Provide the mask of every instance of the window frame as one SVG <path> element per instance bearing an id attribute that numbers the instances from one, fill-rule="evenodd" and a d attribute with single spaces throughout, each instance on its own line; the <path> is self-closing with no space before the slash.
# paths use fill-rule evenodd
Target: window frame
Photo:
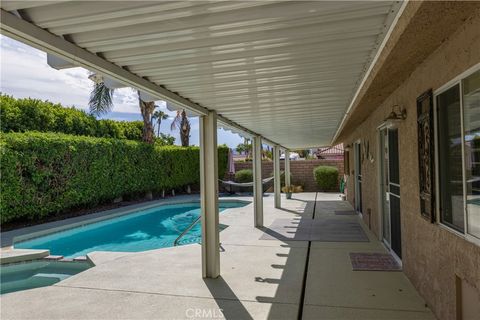
<path id="1" fill-rule="evenodd" d="M 480 246 L 480 239 L 468 233 L 468 223 L 466 191 L 467 190 L 466 181 L 466 169 L 465 146 L 464 116 L 463 93 L 463 80 L 474 73 L 480 70 L 480 62 L 465 71 L 437 89 L 433 91 L 433 104 L 434 108 L 433 112 L 434 120 L 434 139 L 435 153 L 434 157 L 435 165 L 435 206 L 436 224 L 442 228 L 468 241 Z M 462 176 L 463 198 L 464 231 L 464 233 L 458 231 L 446 224 L 442 223 L 440 211 L 440 195 L 439 162 L 438 120 L 437 101 L 437 97 L 441 94 L 455 86 L 459 84 L 461 121 L 460 120 L 461 128 L 461 137 L 462 143 L 461 147 L 462 151 Z"/>

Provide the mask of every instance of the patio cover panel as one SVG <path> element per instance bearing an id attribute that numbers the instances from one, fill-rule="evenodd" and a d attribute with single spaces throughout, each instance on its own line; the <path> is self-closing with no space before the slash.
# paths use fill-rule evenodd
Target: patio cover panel
<path id="1" fill-rule="evenodd" d="M 394 1 L 353 2 L 297 1 L 132 1 L 128 2 L 102 1 L 1 1 L 2 8 L 41 28 L 97 55 L 148 81 L 210 110 L 215 110 L 222 116 L 257 134 L 288 148 L 297 148 L 329 145 L 349 104 L 400 9 L 401 3 Z"/>

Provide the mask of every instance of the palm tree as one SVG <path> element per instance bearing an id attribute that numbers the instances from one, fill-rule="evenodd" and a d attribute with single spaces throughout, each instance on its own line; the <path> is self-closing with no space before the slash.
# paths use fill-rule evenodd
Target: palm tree
<path id="1" fill-rule="evenodd" d="M 152 121 L 153 123 L 156 119 L 157 129 L 157 136 L 160 136 L 160 128 L 162 120 L 164 120 L 168 119 L 168 115 L 164 112 L 160 110 L 158 110 L 154 112 L 152 116 Z"/>
<path id="2" fill-rule="evenodd" d="M 90 80 L 94 81 L 94 86 L 90 96 L 89 104 L 90 112 L 95 115 L 101 115 L 110 112 L 113 107 L 113 95 L 114 89 L 108 88 L 103 81 L 102 77 L 96 74 L 89 75 Z M 149 102 L 143 101 L 140 97 L 140 91 L 137 91 L 138 95 L 140 109 L 144 124 L 142 141 L 149 143 L 154 143 L 154 132 L 152 122 L 152 115 L 155 108 L 155 104 L 153 101 Z"/>
<path id="3" fill-rule="evenodd" d="M 140 97 L 140 91 L 138 91 L 139 101 L 139 105 L 143 120 L 144 124 L 143 131 L 143 141 L 149 143 L 154 143 L 154 131 L 152 121 L 152 115 L 156 106 L 154 101 L 147 102 L 142 100 Z"/>
<path id="4" fill-rule="evenodd" d="M 172 131 L 177 129 L 178 128 L 180 132 L 180 135 L 182 146 L 187 147 L 189 146 L 190 130 L 191 129 L 190 122 L 186 114 L 186 110 L 178 110 L 176 115 L 173 121 L 172 120 L 171 129 Z"/>
<path id="5" fill-rule="evenodd" d="M 89 106 L 90 112 L 94 115 L 101 115 L 110 112 L 113 107 L 113 95 L 114 89 L 111 89 L 105 86 L 103 82 L 95 82 L 93 89 L 90 95 Z M 91 79 L 93 77 L 88 77 Z"/>

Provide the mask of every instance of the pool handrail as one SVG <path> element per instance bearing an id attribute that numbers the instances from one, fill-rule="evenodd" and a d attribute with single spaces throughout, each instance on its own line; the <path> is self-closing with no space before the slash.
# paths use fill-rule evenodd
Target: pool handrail
<path id="1" fill-rule="evenodd" d="M 180 239 L 189 231 L 195 226 L 195 224 L 199 222 L 201 218 L 201 215 L 200 215 L 183 231 L 180 234 L 174 241 L 173 245 L 176 246 L 177 246 Z"/>

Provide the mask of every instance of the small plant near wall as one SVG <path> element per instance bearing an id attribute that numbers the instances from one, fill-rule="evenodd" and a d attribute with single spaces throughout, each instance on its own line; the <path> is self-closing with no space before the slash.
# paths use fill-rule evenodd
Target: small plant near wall
<path id="1" fill-rule="evenodd" d="M 289 199 L 291 199 L 292 195 L 292 193 L 298 193 L 303 191 L 303 189 L 301 186 L 289 185 L 291 186 L 286 186 L 282 187 L 282 193 L 283 191 L 286 195 L 286 198 Z"/>
<path id="2" fill-rule="evenodd" d="M 315 180 L 321 191 L 333 191 L 337 188 L 338 180 L 338 170 L 336 167 L 328 166 L 319 166 L 314 169 L 313 173 Z"/>

